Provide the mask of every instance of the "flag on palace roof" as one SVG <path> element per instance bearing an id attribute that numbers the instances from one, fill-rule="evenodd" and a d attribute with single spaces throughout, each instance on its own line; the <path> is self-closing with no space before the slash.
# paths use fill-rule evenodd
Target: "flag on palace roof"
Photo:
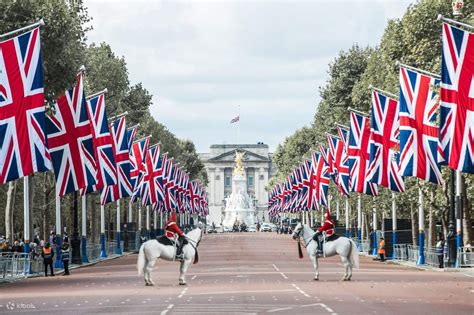
<path id="1" fill-rule="evenodd" d="M 51 160 L 49 152 L 46 146 L 47 141 L 45 123 L 44 89 L 40 36 L 39 27 L 0 43 L 0 172 L 0 185 L 8 182 L 38 172 L 43 172 L 51 169 Z"/>
<path id="2" fill-rule="evenodd" d="M 446 163 L 450 168 L 469 173 L 474 173 L 474 85 L 473 81 L 474 73 L 474 34 L 451 25 L 444 23 L 442 34 L 442 56 L 441 75 L 440 102 L 440 131 L 439 136 Z"/>
<path id="3" fill-rule="evenodd" d="M 439 130 L 437 125 L 438 105 L 437 96 L 432 87 L 438 86 L 440 81 L 427 75 L 419 73 L 401 66 L 400 71 L 400 97 L 399 101 L 400 111 L 400 171 L 403 176 L 413 176 L 440 185 L 443 181 L 441 171 L 438 162 L 438 154 L 441 150 L 438 138 Z"/>

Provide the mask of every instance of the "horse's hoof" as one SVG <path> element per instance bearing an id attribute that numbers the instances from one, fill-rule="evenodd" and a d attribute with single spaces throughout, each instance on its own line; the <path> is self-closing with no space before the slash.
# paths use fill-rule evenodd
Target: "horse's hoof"
<path id="1" fill-rule="evenodd" d="M 144 285 L 149 286 L 153 286 L 153 284 L 151 283 L 147 283 Z"/>
<path id="2" fill-rule="evenodd" d="M 315 281 L 319 281 L 319 278 L 315 277 L 314 280 Z"/>
<path id="3" fill-rule="evenodd" d="M 180 282 L 179 285 L 186 285 L 188 284 L 184 282 Z"/>

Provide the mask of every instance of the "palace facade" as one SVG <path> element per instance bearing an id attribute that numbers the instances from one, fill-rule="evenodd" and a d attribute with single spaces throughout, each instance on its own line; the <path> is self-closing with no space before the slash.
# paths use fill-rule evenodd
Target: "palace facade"
<path id="1" fill-rule="evenodd" d="M 264 189 L 268 184 L 269 180 L 276 172 L 272 164 L 271 155 L 268 145 L 261 143 L 255 144 L 216 144 L 210 146 L 210 152 L 206 153 L 199 153 L 200 157 L 206 169 L 209 181 L 206 189 L 209 195 L 209 215 L 207 219 L 207 224 L 212 224 L 221 225 L 224 218 L 225 200 L 232 192 L 232 174 L 235 164 L 236 152 L 244 152 L 244 164 L 245 174 L 247 181 L 247 193 L 253 201 L 256 210 L 255 217 L 255 222 L 268 222 L 268 192 Z"/>

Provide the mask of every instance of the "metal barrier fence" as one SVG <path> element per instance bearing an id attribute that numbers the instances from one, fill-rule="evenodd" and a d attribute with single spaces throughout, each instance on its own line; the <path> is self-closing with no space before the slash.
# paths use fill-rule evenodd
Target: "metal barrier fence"
<path id="1" fill-rule="evenodd" d="M 408 260 L 408 251 L 407 244 L 398 244 L 394 245 L 394 253 L 393 258 L 396 260 Z"/>
<path id="2" fill-rule="evenodd" d="M 44 268 L 43 259 L 40 255 L 33 253 L 0 252 L 0 281 L 9 281 L 32 276 L 42 275 L 44 272 Z M 101 252 L 101 248 L 100 244 L 87 244 L 87 254 L 90 262 L 95 262 L 103 258 L 100 257 Z M 116 250 L 116 242 L 106 242 L 107 257 L 117 257 Z M 121 247 L 123 250 L 123 242 L 121 242 Z M 55 268 L 56 271 L 61 269 Z"/>
<path id="3" fill-rule="evenodd" d="M 462 268 L 463 267 L 474 267 L 474 257 L 473 248 L 471 247 L 461 247 L 459 248 L 458 249 L 458 267 Z"/>

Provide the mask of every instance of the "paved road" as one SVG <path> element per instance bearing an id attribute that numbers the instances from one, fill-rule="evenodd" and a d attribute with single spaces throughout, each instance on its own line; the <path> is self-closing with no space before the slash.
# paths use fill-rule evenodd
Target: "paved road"
<path id="1" fill-rule="evenodd" d="M 151 312 L 165 314 L 237 314 L 264 313 L 289 314 L 474 314 L 474 278 L 465 273 L 429 271 L 373 261 L 366 257 L 361 257 L 361 270 L 355 270 L 352 282 L 340 282 L 343 270 L 338 258 L 326 258 L 320 264 L 321 271 L 320 282 L 313 281 L 312 268 L 306 256 L 304 260 L 298 259 L 296 243 L 288 236 L 260 233 L 231 234 L 206 235 L 200 246 L 200 263 L 190 267 L 188 275 L 188 286 L 178 286 L 178 264 L 158 261 L 152 276 L 157 286 L 145 288 L 143 280 L 136 272 L 136 255 L 130 255 L 73 271 L 70 277 L 61 276 L 29 279 L 10 284 L 0 285 L 0 313 L 7 314 L 33 311 L 44 314 L 76 314 L 107 313 L 142 314 Z"/>

